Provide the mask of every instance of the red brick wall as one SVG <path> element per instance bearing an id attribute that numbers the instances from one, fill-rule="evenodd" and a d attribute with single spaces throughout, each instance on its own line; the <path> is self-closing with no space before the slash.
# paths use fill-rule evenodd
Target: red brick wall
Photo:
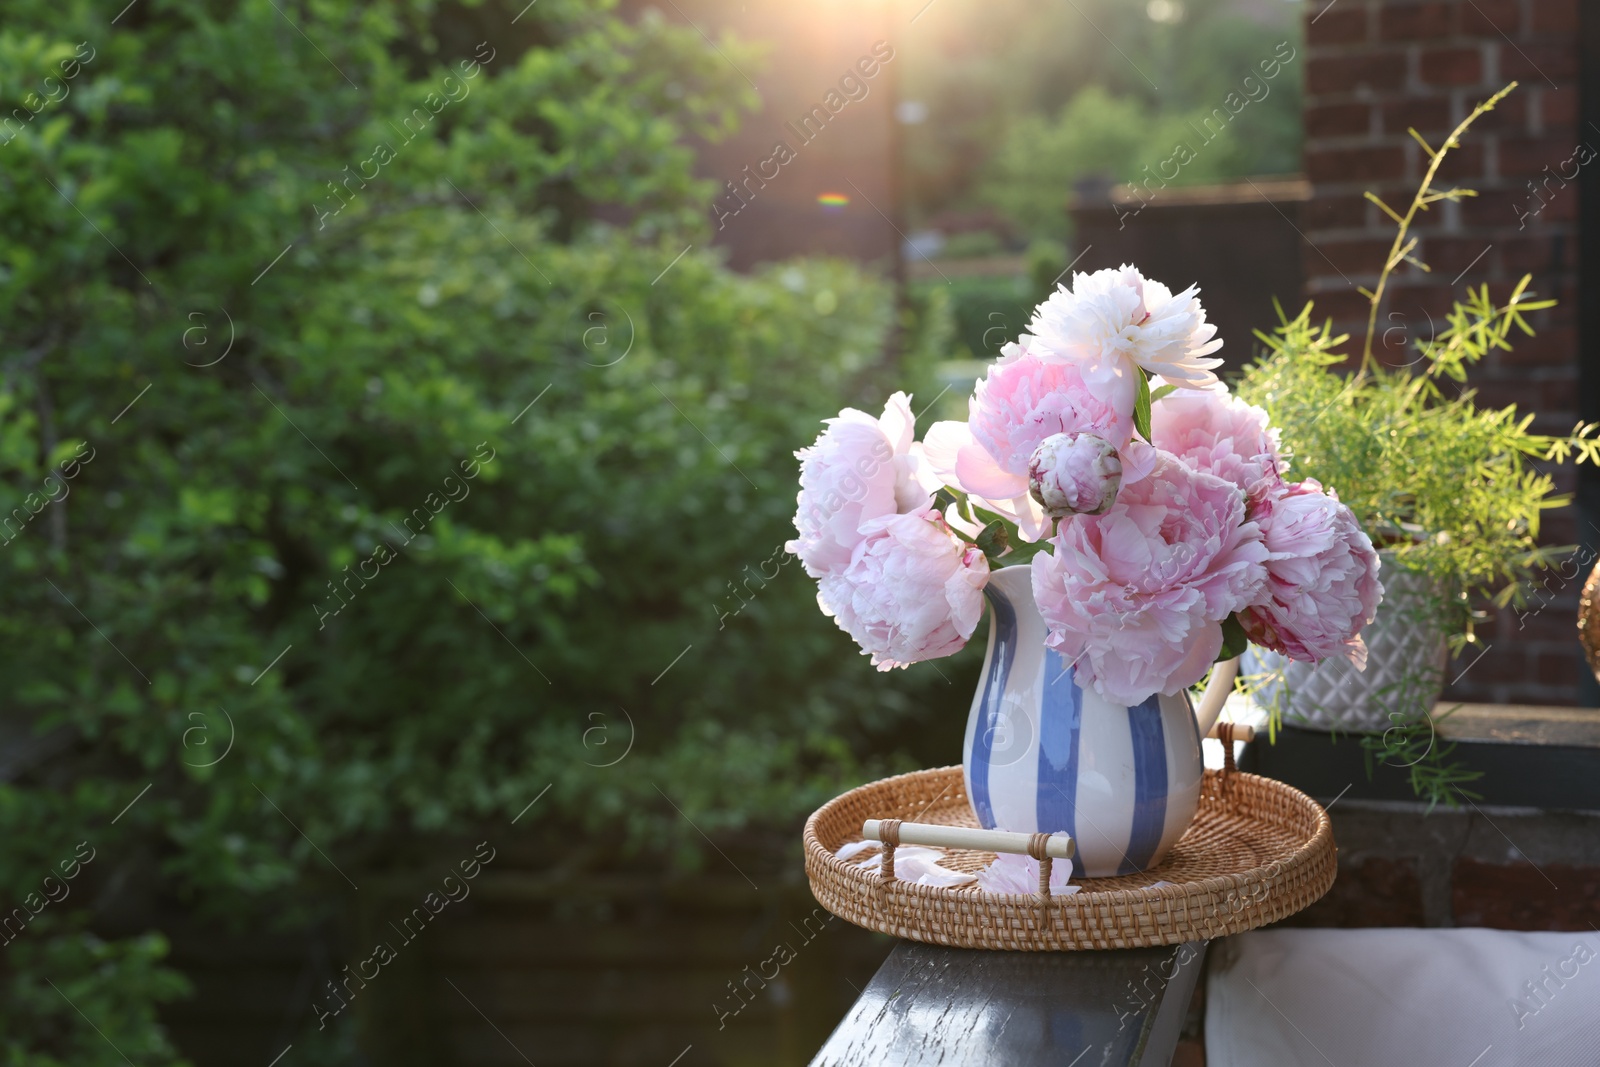
<path id="1" fill-rule="evenodd" d="M 1302 215 L 1307 295 L 1352 336 L 1351 348 L 1358 354 L 1369 305 L 1355 288 L 1372 287 L 1393 238 L 1392 223 L 1362 196 L 1369 189 L 1403 213 L 1427 165 L 1427 156 L 1406 132 L 1412 125 L 1435 146 L 1480 101 L 1514 79 L 1521 86 L 1493 112 L 1481 118 L 1447 161 L 1439 184 L 1476 188 L 1478 198 L 1434 206 L 1414 233 L 1422 239 L 1416 252 L 1433 273 L 1407 267 L 1397 276 L 1380 314 L 1376 346 L 1403 361 L 1408 338 L 1425 337 L 1467 285 L 1488 284 L 1501 295 L 1524 273 L 1532 273 L 1534 290 L 1562 302 L 1534 319 L 1538 337 L 1520 339 L 1513 352 L 1493 354 L 1472 377 L 1484 405 L 1514 404 L 1536 414 L 1535 428 L 1561 432 L 1577 421 L 1576 251 L 1577 190 L 1570 161 L 1579 142 L 1577 0 L 1320 0 L 1308 5 L 1304 163 L 1314 192 Z M 1481 632 L 1491 648 L 1473 663 L 1471 653 L 1448 673 L 1451 698 L 1488 702 L 1574 703 L 1581 664 L 1573 628 L 1580 577 L 1575 583 L 1553 578 L 1548 605 L 1523 619 L 1505 611 Z M 1579 525 L 1571 508 L 1545 517 L 1545 537 L 1562 544 L 1577 540 Z M 1557 474 L 1563 489 L 1573 488 L 1570 470 Z M 1600 149 L 1600 134 L 1589 131 L 1588 143 Z"/>

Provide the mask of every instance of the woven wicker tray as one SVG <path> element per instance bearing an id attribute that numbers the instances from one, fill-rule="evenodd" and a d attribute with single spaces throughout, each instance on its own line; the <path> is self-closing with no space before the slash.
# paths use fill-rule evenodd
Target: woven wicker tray
<path id="1" fill-rule="evenodd" d="M 869 783 L 830 801 L 808 818 L 804 832 L 807 872 L 813 893 L 826 910 L 857 925 L 909 939 L 956 947 L 1011 950 L 1058 950 L 1151 947 L 1224 936 L 1280 920 L 1308 906 L 1330 889 L 1336 873 L 1336 851 L 1328 815 L 1313 799 L 1282 783 L 1248 774 L 1207 771 L 1195 821 L 1160 866 L 1134 875 L 1073 881 L 1082 888 L 1069 896 L 987 894 L 971 884 L 946 889 L 883 879 L 878 868 L 840 860 L 833 854 L 846 843 L 861 840 L 864 819 L 893 819 L 975 827 L 959 766 L 917 772 Z M 952 849 L 940 863 L 955 870 L 976 873 L 994 860 L 994 853 Z"/>

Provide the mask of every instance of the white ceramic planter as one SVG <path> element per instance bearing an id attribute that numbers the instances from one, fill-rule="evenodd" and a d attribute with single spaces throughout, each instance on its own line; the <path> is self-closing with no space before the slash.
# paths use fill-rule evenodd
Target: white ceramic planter
<path id="1" fill-rule="evenodd" d="M 1422 577 L 1389 565 L 1389 553 L 1381 553 L 1384 596 L 1372 622 L 1362 632 L 1369 651 L 1366 671 L 1357 671 L 1346 659 L 1329 660 L 1317 665 L 1289 661 L 1280 654 L 1252 647 L 1243 660 L 1241 671 L 1246 677 L 1257 675 L 1255 698 L 1263 707 L 1279 706 L 1286 722 L 1339 732 L 1381 733 L 1403 722 L 1416 721 L 1432 710 L 1442 691 L 1447 654 L 1446 638 L 1429 606 L 1429 588 Z"/>

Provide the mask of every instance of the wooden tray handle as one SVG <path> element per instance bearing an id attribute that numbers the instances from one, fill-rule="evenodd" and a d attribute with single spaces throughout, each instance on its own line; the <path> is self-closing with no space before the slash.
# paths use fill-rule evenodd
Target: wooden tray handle
<path id="1" fill-rule="evenodd" d="M 1065 833 L 1037 834 L 888 820 L 869 819 L 863 823 L 862 836 L 890 847 L 901 844 L 966 849 L 1055 858 L 1071 858 L 1075 853 L 1075 842 Z"/>
<path id="2" fill-rule="evenodd" d="M 1040 898 L 1047 902 L 1050 895 L 1049 883 L 1053 859 L 1069 859 L 1075 854 L 1075 841 L 1065 832 L 1052 834 L 1015 832 L 887 820 L 870 819 L 863 822 L 862 833 L 864 838 L 882 843 L 884 847 L 880 857 L 880 877 L 883 884 L 894 882 L 894 851 L 899 844 L 966 849 L 1031 856 L 1040 862 Z"/>

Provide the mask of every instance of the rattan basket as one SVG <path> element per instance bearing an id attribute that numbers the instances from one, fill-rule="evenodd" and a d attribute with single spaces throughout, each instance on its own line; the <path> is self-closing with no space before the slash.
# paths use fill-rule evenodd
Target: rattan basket
<path id="1" fill-rule="evenodd" d="M 1281 782 L 1237 772 L 1207 772 L 1195 821 L 1160 866 L 1134 875 L 1073 881 L 1080 891 L 1069 895 L 987 894 L 974 885 L 931 887 L 894 880 L 891 858 L 887 880 L 880 868 L 838 859 L 835 852 L 847 843 L 861 840 L 864 820 L 880 819 L 976 827 L 964 788 L 961 767 L 954 766 L 888 778 L 854 789 L 825 804 L 808 819 L 804 832 L 807 872 L 813 893 L 826 910 L 857 925 L 909 939 L 955 947 L 1034 951 L 1146 947 L 1168 945 L 1237 933 L 1285 918 L 1319 899 L 1333 885 L 1337 853 L 1327 814 L 1315 801 Z M 950 850 L 941 865 L 974 874 L 994 860 L 994 852 Z"/>

